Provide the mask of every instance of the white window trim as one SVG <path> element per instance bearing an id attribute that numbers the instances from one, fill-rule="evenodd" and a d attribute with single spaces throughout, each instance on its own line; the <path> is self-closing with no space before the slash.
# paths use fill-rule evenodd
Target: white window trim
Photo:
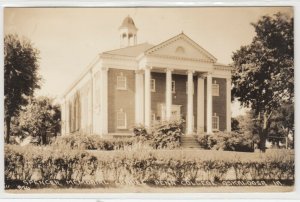
<path id="1" fill-rule="evenodd" d="M 156 115 L 157 114 L 153 113 L 151 115 L 151 119 L 154 123 L 156 120 Z"/>
<path id="2" fill-rule="evenodd" d="M 219 88 L 219 84 L 215 83 L 213 84 L 212 85 L 212 96 L 219 96 L 220 89 Z M 213 90 L 216 89 L 217 89 L 217 93 Z"/>
<path id="3" fill-rule="evenodd" d="M 176 93 L 176 84 L 175 80 L 172 80 L 171 88 L 172 92 L 172 93 Z M 172 87 L 174 86 L 174 88 Z M 174 82 L 174 85 L 173 84 Z"/>
<path id="4" fill-rule="evenodd" d="M 156 92 L 156 83 L 155 79 L 151 79 L 150 82 L 151 93 L 152 92 Z M 153 84 L 153 89 L 152 86 L 152 82 Z"/>
<path id="5" fill-rule="evenodd" d="M 127 129 L 127 116 L 126 111 L 125 113 L 123 109 L 119 109 L 121 110 L 117 111 L 116 121 L 117 123 L 117 129 Z M 118 113 L 124 113 L 124 125 L 120 126 L 118 124 Z"/>
<path id="6" fill-rule="evenodd" d="M 127 77 L 125 76 L 121 73 L 118 77 L 117 75 L 117 89 L 120 90 L 127 90 Z M 122 85 L 120 88 L 118 81 L 119 83 L 119 78 L 124 78 L 125 84 L 126 85 L 122 87 Z"/>
<path id="7" fill-rule="evenodd" d="M 217 120 L 217 128 L 212 128 L 213 131 L 219 131 L 219 116 L 215 115 L 217 114 L 215 112 L 214 115 L 212 117 L 212 126 L 214 126 L 213 121 L 214 118 L 218 119 Z"/>

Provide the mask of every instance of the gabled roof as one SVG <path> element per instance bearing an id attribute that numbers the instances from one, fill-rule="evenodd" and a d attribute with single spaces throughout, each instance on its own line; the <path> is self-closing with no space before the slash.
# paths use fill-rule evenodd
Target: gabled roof
<path id="1" fill-rule="evenodd" d="M 200 52 L 205 55 L 213 61 L 215 62 L 218 60 L 215 57 L 203 48 L 197 43 L 190 38 L 182 32 L 182 33 L 179 34 L 157 45 L 150 48 L 146 51 L 145 50 L 145 55 L 151 54 L 152 53 L 166 46 L 174 41 L 175 41 L 181 38 L 187 41 L 191 44 Z"/>
<path id="2" fill-rule="evenodd" d="M 147 50 L 154 46 L 148 43 L 143 43 L 141 44 L 140 44 L 133 46 L 126 47 L 109 51 L 103 52 L 103 54 L 117 55 L 122 56 L 136 57 L 142 53 L 143 53 Z"/>

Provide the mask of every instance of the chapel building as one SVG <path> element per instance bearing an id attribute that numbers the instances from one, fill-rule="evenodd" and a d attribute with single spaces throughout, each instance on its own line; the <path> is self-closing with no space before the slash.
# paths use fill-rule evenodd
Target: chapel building
<path id="1" fill-rule="evenodd" d="M 217 59 L 185 34 L 181 33 L 157 45 L 146 43 L 137 44 L 137 34 L 138 30 L 132 18 L 128 16 L 123 21 L 119 29 L 120 45 L 119 49 L 104 52 L 99 54 L 96 60 L 92 62 L 80 76 L 68 89 L 64 94 L 61 104 L 62 116 L 62 135 L 78 132 L 107 136 L 130 135 L 134 126 L 142 124 L 148 127 L 158 122 L 179 119 L 185 119 L 185 131 L 187 135 L 206 133 L 210 134 L 216 131 L 231 131 L 231 73 L 232 67 L 217 63 Z"/>

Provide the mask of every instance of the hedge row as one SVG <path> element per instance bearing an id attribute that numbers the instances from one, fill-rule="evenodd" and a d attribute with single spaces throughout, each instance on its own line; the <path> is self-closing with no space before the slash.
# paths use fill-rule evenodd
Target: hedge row
<path id="1" fill-rule="evenodd" d="M 138 142 L 138 139 L 133 137 L 111 138 L 103 138 L 98 135 L 87 135 L 80 133 L 74 133 L 76 134 L 72 134 L 64 136 L 58 137 L 55 141 L 51 146 L 54 147 L 63 147 L 67 149 L 71 149 L 90 150 L 114 150 L 123 149 L 127 147 L 131 146 L 135 143 Z"/>
<path id="2" fill-rule="evenodd" d="M 288 180 L 293 182 L 294 178 L 294 157 L 286 153 L 277 154 L 272 156 L 265 155 L 258 158 L 240 159 L 244 156 L 234 158 L 231 156 L 225 159 L 226 154 L 210 155 L 201 155 L 201 151 L 189 153 L 184 153 L 180 150 L 176 151 L 146 151 L 142 150 L 132 151 L 100 151 L 90 152 L 79 150 L 54 150 L 46 147 L 42 148 L 33 146 L 27 147 L 19 147 L 8 145 L 5 148 L 5 178 L 6 182 L 17 180 L 27 180 L 31 181 L 46 180 L 60 180 L 64 181 L 71 180 L 82 181 L 89 180 L 109 182 L 111 184 L 116 184 L 120 183 L 125 184 L 153 183 L 158 180 L 177 181 L 187 180 L 190 181 L 209 180 L 215 182 L 222 180 Z"/>
<path id="3" fill-rule="evenodd" d="M 238 151 L 249 152 L 253 152 L 254 149 L 252 140 L 253 138 L 246 134 L 234 132 L 218 132 L 211 135 L 199 135 L 197 138 L 198 143 L 199 143 L 201 148 L 206 149 L 218 150 L 227 151 Z"/>

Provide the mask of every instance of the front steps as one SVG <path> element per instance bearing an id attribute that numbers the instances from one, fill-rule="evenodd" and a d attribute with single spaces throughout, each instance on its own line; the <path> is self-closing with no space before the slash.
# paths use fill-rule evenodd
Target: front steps
<path id="1" fill-rule="evenodd" d="M 181 137 L 181 148 L 184 149 L 201 149 L 199 144 L 194 136 L 191 136 L 185 135 Z"/>

